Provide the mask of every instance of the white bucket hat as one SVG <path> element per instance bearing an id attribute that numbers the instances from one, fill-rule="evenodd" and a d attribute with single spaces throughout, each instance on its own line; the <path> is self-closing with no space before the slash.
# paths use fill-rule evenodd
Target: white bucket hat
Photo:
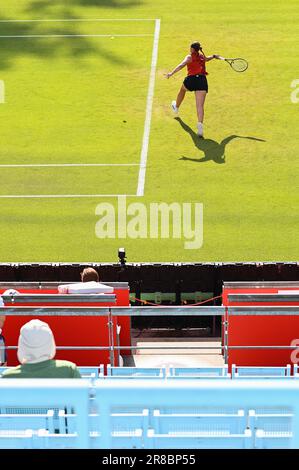
<path id="1" fill-rule="evenodd" d="M 14 289 L 8 289 L 1 295 L 9 296 L 20 295 L 20 292 Z"/>
<path id="2" fill-rule="evenodd" d="M 39 320 L 33 319 L 21 327 L 18 345 L 18 351 L 17 353 L 20 364 L 29 363 L 37 363 L 52 359 L 56 353 L 56 347 L 53 334 L 48 324 Z"/>

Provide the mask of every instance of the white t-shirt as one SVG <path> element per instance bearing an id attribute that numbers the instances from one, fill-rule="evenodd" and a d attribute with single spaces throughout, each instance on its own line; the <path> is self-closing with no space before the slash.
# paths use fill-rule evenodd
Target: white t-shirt
<path id="1" fill-rule="evenodd" d="M 113 293 L 114 291 L 113 287 L 111 287 L 101 283 L 93 281 L 88 282 L 64 285 L 62 285 L 58 286 L 58 292 L 61 294 L 98 294 Z"/>

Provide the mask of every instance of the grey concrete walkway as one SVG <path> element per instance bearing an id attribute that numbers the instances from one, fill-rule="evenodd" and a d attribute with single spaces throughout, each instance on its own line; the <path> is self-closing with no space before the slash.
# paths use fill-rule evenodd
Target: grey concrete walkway
<path id="1" fill-rule="evenodd" d="M 132 345 L 139 347 L 152 346 L 156 347 L 158 346 L 166 349 L 137 349 L 131 357 L 125 357 L 124 365 L 140 367 L 159 367 L 164 366 L 168 367 L 171 365 L 178 367 L 222 366 L 224 365 L 224 360 L 220 350 L 221 342 L 221 338 L 160 338 L 153 338 L 148 337 L 144 338 L 132 338 Z M 191 350 L 187 348 L 191 346 L 194 347 L 208 347 L 208 349 L 200 350 Z M 171 347 L 179 347 L 183 349 L 168 349 Z"/>

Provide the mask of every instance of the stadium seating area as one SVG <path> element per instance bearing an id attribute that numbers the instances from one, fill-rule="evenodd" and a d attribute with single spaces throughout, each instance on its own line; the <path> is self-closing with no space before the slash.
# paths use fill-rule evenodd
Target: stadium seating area
<path id="1" fill-rule="evenodd" d="M 146 370 L 139 370 L 128 380 L 129 370 L 126 375 L 94 379 L 96 371 L 88 370 L 92 380 L 61 380 L 33 379 L 22 380 L 22 388 L 18 379 L 2 379 L 0 383 L 1 393 L 0 424 L 0 448 L 9 448 L 177 448 L 282 448 L 299 447 L 299 409 L 298 405 L 299 381 L 293 376 L 295 380 L 269 380 L 270 370 L 265 370 L 266 381 L 261 374 L 259 379 L 231 380 L 228 375 L 226 380 L 205 378 L 203 369 L 201 379 L 190 374 L 183 380 L 177 380 L 175 375 L 165 380 L 156 375 L 155 380 L 147 380 Z M 282 370 L 277 370 L 277 377 L 281 377 Z M 252 372 L 256 375 L 260 374 L 260 370 Z"/>
<path id="2" fill-rule="evenodd" d="M 213 314 L 223 317 L 223 336 L 224 366 L 181 367 L 169 365 L 154 367 L 118 367 L 114 361 L 115 353 L 126 347 L 111 334 L 106 335 L 110 343 L 103 343 L 110 353 L 111 362 L 99 365 L 78 363 L 82 379 L 0 379 L 0 448 L 60 449 L 75 448 L 171 449 L 182 448 L 299 448 L 299 375 L 297 365 L 291 366 L 284 358 L 290 358 L 290 340 L 293 336 L 291 320 L 297 320 L 299 309 L 298 305 L 268 305 L 268 297 L 266 306 L 241 305 L 212 307 L 105 307 L 105 314 L 109 320 L 111 333 L 117 325 L 117 317 L 139 315 L 206 315 Z M 83 306 L 79 308 L 60 306 L 37 306 L 33 304 L 27 307 L 11 305 L 4 309 L 8 317 L 27 315 L 64 315 L 67 322 L 71 311 L 72 319 L 77 315 L 98 316 L 103 314 L 101 306 Z M 260 342 L 252 348 L 260 350 L 255 356 L 244 355 L 256 339 L 249 336 L 243 338 L 239 333 L 240 322 L 256 321 L 260 318 L 269 327 L 279 318 L 285 328 L 284 343 L 275 345 L 275 339 L 265 342 L 267 331 L 260 333 Z M 241 361 L 232 364 L 239 348 Z M 255 358 L 265 360 L 263 367 Z M 252 362 L 246 363 L 246 357 L 253 358 Z M 281 300 L 289 300 L 289 293 Z M 264 353 L 268 343 L 270 351 Z M 128 345 L 127 350 L 133 349 L 133 345 Z M 240 333 L 248 333 L 244 327 Z M 5 368 L 0 368 L 1 376 Z M 252 327 L 250 334 L 255 333 Z"/>
<path id="3" fill-rule="evenodd" d="M 222 379 L 264 379 L 299 379 L 298 368 L 297 364 L 294 370 L 294 374 L 291 374 L 291 366 L 279 367 L 239 367 L 235 365 L 232 366 L 232 373 L 228 373 L 228 366 L 218 367 L 175 367 L 171 366 L 167 369 L 165 366 L 161 367 L 122 367 L 107 365 L 107 374 L 104 373 L 104 364 L 97 367 L 87 367 L 83 366 L 78 368 L 83 379 L 104 379 L 108 380 L 115 379 L 145 379 L 149 378 L 158 379 Z M 0 377 L 5 370 L 9 369 L 9 367 L 0 367 Z"/>

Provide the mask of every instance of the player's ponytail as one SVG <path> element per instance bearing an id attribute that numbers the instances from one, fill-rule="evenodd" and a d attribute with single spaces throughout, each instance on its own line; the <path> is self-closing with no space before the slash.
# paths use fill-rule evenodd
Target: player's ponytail
<path id="1" fill-rule="evenodd" d="M 201 44 L 199 48 L 199 49 L 202 53 L 205 58 L 206 56 L 204 52 L 202 46 L 201 48 Z"/>

